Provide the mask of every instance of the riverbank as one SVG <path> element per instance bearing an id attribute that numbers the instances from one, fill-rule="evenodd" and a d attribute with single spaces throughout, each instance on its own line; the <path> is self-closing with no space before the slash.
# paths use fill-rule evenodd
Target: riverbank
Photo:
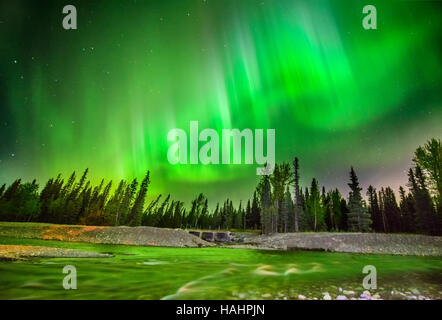
<path id="1" fill-rule="evenodd" d="M 7 245 L 0 244 L 0 260 L 21 260 L 29 258 L 103 258 L 112 257 L 112 255 L 110 254 L 93 252 L 77 250 L 61 248 L 58 248 L 39 246 Z"/>
<path id="2" fill-rule="evenodd" d="M 297 250 L 322 251 L 373 254 L 386 254 L 405 255 L 428 256 L 442 256 L 442 237 L 420 235 L 408 234 L 389 234 L 367 233 L 335 233 L 323 232 L 313 233 L 290 233 L 266 235 L 243 234 L 244 240 L 241 245 L 232 247 L 254 248 L 280 250 Z"/>
<path id="3" fill-rule="evenodd" d="M 182 230 L 174 229 L 147 227 L 131 227 L 121 226 L 117 227 L 97 226 L 65 225 L 61 225 L 38 223 L 0 222 L 0 237 L 4 237 L 28 239 L 57 240 L 71 242 L 79 242 L 103 244 L 137 245 L 146 246 L 173 247 L 205 247 L 214 245 L 190 234 Z"/>
<path id="4" fill-rule="evenodd" d="M 232 238 L 242 242 L 233 242 L 227 245 L 221 244 L 221 246 L 232 248 L 271 250 L 297 250 L 376 254 L 415 255 L 420 256 L 442 256 L 442 237 L 427 236 L 421 235 L 361 233 L 291 233 L 267 235 L 260 235 L 250 232 L 232 232 Z M 124 226 L 116 227 L 94 226 L 61 225 L 37 223 L 0 222 L 0 237 L 28 239 L 54 240 L 103 244 L 113 244 L 160 247 L 186 247 L 193 248 L 217 246 L 215 242 L 207 242 L 181 229 L 174 229 L 147 227 L 128 227 Z"/>

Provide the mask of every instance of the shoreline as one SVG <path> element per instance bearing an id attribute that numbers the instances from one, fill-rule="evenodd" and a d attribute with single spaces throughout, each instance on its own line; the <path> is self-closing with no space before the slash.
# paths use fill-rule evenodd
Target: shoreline
<path id="1" fill-rule="evenodd" d="M 209 247 L 216 247 L 236 249 L 246 249 L 292 251 L 300 250 L 305 251 L 318 251 L 369 254 L 382 254 L 428 256 L 442 256 L 442 237 L 410 234 L 347 233 L 332 233 L 328 232 L 308 233 L 291 233 L 264 235 L 260 235 L 250 232 L 232 232 L 233 238 L 242 240 L 225 243 L 218 243 L 205 241 L 191 234 L 187 230 L 149 227 L 133 227 L 121 226 L 117 227 L 101 226 L 61 225 L 42 223 L 12 222 L 0 222 L 0 237 L 29 239 L 56 240 L 72 242 L 162 247 L 190 248 Z"/>

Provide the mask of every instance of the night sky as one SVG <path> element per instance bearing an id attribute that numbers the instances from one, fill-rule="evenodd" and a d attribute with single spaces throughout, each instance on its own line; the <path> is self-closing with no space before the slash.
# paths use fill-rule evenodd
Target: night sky
<path id="1" fill-rule="evenodd" d="M 151 170 L 150 197 L 160 193 L 170 193 L 176 198 L 187 201 L 203 191 L 212 203 L 227 198 L 248 200 L 258 180 L 255 165 L 170 165 L 167 160 L 167 132 L 174 127 L 189 130 L 190 120 L 198 120 L 200 128 L 227 129 L 231 128 L 276 129 L 276 162 L 291 161 L 295 155 L 300 157 L 302 184 L 307 186 L 314 176 L 327 188 L 339 187 L 346 196 L 349 166 L 354 166 L 365 189 L 370 183 L 376 187 L 405 185 L 413 151 L 431 137 L 441 138 L 442 134 L 442 3 L 435 1 L 361 1 L 353 0 L 315 1 L 277 0 L 77 1 L 38 1 L 0 0 L 0 182 L 10 183 L 14 178 L 37 179 L 41 183 L 60 172 L 65 178 L 75 169 L 79 175 L 88 166 L 94 184 L 101 179 L 142 178 L 146 170 Z M 378 14 L 378 30 L 362 29 L 362 7 L 367 4 L 376 5 Z M 64 30 L 62 8 L 68 4 L 74 4 L 78 11 L 78 30 Z"/>

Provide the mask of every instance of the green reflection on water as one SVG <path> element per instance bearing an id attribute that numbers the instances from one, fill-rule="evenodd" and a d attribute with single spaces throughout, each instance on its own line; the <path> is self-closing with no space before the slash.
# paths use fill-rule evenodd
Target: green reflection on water
<path id="1" fill-rule="evenodd" d="M 362 291 L 362 268 L 366 265 L 373 265 L 377 268 L 378 278 L 378 289 L 373 291 L 388 299 L 392 289 L 405 291 L 417 288 L 422 294 L 440 298 L 442 287 L 442 259 L 435 257 L 398 256 L 316 252 L 285 252 L 254 250 L 219 248 L 170 248 L 91 244 L 41 240 L 0 238 L 0 244 L 38 245 L 110 253 L 115 256 L 111 258 L 39 258 L 26 261 L 0 262 L 0 299 L 276 299 L 292 299 L 301 294 L 311 298 L 316 297 L 321 298 L 324 292 L 329 292 L 333 296 L 339 295 L 338 288 Z M 77 290 L 63 290 L 62 281 L 65 275 L 61 271 L 65 265 L 74 265 L 78 271 Z"/>

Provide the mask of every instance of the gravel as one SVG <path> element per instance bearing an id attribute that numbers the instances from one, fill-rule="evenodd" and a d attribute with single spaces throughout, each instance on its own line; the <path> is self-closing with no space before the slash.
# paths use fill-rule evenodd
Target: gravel
<path id="1" fill-rule="evenodd" d="M 174 229 L 147 227 L 129 227 L 123 226 L 117 227 L 95 226 L 62 225 L 58 225 L 31 223 L 16 223 L 0 222 L 0 237 L 25 238 L 66 241 L 71 242 L 79 242 L 109 244 L 135 245 L 148 246 L 177 247 L 196 247 L 213 246 L 214 244 L 205 241 L 180 229 Z"/>
<path id="2" fill-rule="evenodd" d="M 361 233 L 333 233 L 321 232 L 319 233 L 288 233 L 256 236 L 252 235 L 245 237 L 243 247 L 266 249 L 289 250 L 301 250 L 324 251 L 338 252 L 361 253 L 386 254 L 411 255 L 424 256 L 442 256 L 442 237 L 421 235 L 391 234 Z"/>
<path id="3" fill-rule="evenodd" d="M 99 258 L 112 257 L 112 254 L 106 254 L 91 252 L 70 249 L 54 248 L 50 247 L 34 246 L 8 245 L 0 245 L 0 260 L 20 260 L 24 258 L 44 257 L 45 258 Z"/>

